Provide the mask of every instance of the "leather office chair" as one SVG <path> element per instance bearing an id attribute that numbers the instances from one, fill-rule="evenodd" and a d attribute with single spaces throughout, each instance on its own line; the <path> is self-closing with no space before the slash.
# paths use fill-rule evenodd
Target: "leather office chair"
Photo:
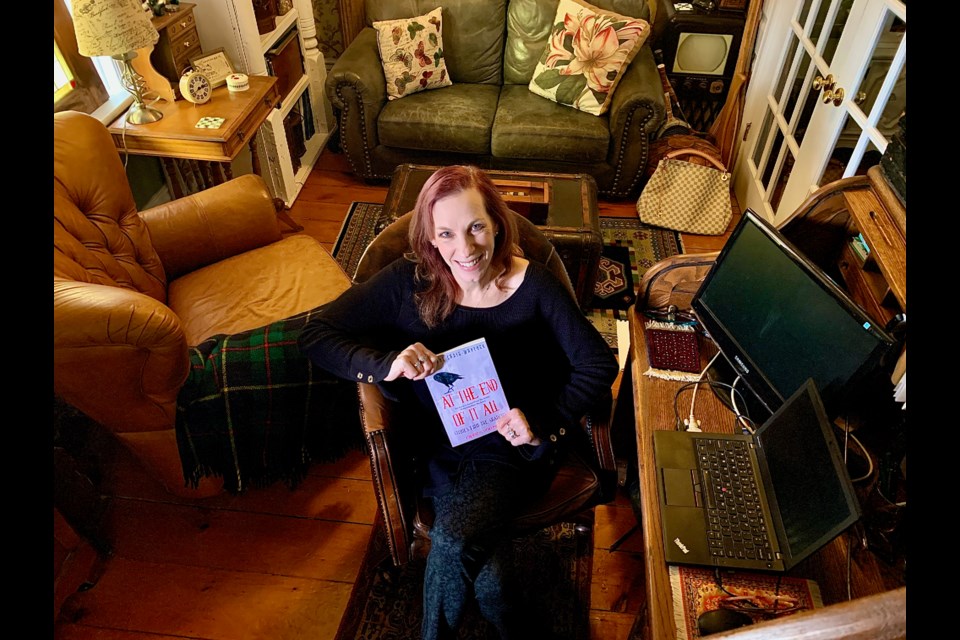
<path id="1" fill-rule="evenodd" d="M 157 476 L 169 492 L 194 498 L 214 495 L 223 487 L 220 480 L 203 479 L 198 490 L 186 488 L 175 433 L 176 398 L 188 375 L 188 348 L 217 333 L 231 334 L 265 325 L 326 303 L 350 286 L 350 279 L 316 239 L 302 234 L 282 238 L 273 199 L 259 175 L 245 175 L 198 193 L 138 213 L 121 159 L 105 126 L 96 119 L 78 112 L 63 112 L 54 115 L 54 393 L 115 434 Z"/>
<path id="2" fill-rule="evenodd" d="M 397 433 L 397 405 L 385 398 L 374 384 L 358 383 L 361 419 L 370 456 L 374 485 L 394 566 L 401 566 L 414 557 L 424 557 L 429 548 L 429 532 L 434 516 L 430 502 L 419 499 L 412 474 L 414 450 Z M 610 437 L 612 397 L 597 398 L 597 410 L 580 420 L 584 431 L 571 437 L 568 455 L 546 495 L 531 505 L 514 520 L 513 529 L 518 536 L 561 522 L 575 522 L 588 526 L 592 523 L 590 508 L 613 499 L 617 483 L 615 460 Z M 360 259 L 354 281 L 363 282 L 408 250 L 407 233 L 412 213 L 407 213 L 392 223 L 371 242 Z M 536 226 L 515 213 L 519 231 L 519 244 L 529 260 L 545 264 L 566 286 L 573 298 L 574 290 L 564 267 L 554 247 Z"/>

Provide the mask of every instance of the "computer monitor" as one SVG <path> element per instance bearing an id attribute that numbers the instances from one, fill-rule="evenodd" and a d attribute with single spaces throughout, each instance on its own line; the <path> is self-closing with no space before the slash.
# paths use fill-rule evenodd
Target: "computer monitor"
<path id="1" fill-rule="evenodd" d="M 845 397 L 858 382 L 878 369 L 881 358 L 894 342 L 844 291 L 779 233 L 772 225 L 748 208 L 744 213 L 692 301 L 692 308 L 705 330 L 716 343 L 730 367 L 768 412 L 772 413 L 809 378 L 813 378 L 831 420 L 846 409 Z M 761 421 L 768 416 L 750 416 Z"/>

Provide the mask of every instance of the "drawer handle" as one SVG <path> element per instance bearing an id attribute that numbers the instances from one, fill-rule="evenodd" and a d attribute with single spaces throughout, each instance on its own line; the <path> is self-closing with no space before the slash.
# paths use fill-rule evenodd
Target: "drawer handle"
<path id="1" fill-rule="evenodd" d="M 245 133 L 241 130 L 239 130 L 237 134 L 240 141 L 243 142 L 245 138 Z"/>
<path id="2" fill-rule="evenodd" d="M 184 41 L 183 46 L 184 49 L 188 49 L 191 45 L 190 41 Z"/>
<path id="3" fill-rule="evenodd" d="M 180 23 L 180 25 L 182 28 L 186 28 L 189 24 L 189 22 L 188 21 L 184 21 Z"/>

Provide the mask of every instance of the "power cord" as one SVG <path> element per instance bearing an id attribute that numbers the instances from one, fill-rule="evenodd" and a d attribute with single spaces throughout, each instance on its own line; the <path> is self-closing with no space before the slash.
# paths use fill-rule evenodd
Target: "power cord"
<path id="1" fill-rule="evenodd" d="M 867 470 L 862 476 L 855 478 L 851 478 L 851 482 L 860 482 L 866 480 L 871 477 L 874 471 L 874 466 L 872 458 L 868 451 L 861 441 L 853 435 L 849 427 L 848 419 L 844 415 L 844 426 L 841 428 L 844 433 L 844 438 L 843 457 L 845 465 L 848 461 L 849 441 L 851 440 L 857 445 L 867 462 L 868 466 Z M 841 427 L 835 424 L 837 428 Z"/>
<path id="2" fill-rule="evenodd" d="M 681 430 L 681 425 L 680 412 L 678 404 L 680 395 L 685 391 L 699 384 L 706 384 L 712 387 L 728 388 L 731 392 L 731 396 L 735 394 L 739 394 L 742 400 L 744 399 L 741 392 L 732 388 L 732 385 L 712 380 L 706 380 L 701 382 L 689 382 L 684 384 L 678 388 L 675 394 L 674 399 L 675 430 Z M 735 415 L 735 420 L 744 421 L 750 425 L 755 425 L 754 421 L 746 414 Z"/>
<path id="3" fill-rule="evenodd" d="M 693 385 L 693 393 L 690 406 L 689 416 L 684 422 L 687 431 L 696 432 L 701 432 L 700 426 L 701 422 L 695 419 L 694 412 L 695 401 L 699 385 L 704 379 L 707 372 L 721 354 L 719 350 L 704 368 L 696 382 Z"/>

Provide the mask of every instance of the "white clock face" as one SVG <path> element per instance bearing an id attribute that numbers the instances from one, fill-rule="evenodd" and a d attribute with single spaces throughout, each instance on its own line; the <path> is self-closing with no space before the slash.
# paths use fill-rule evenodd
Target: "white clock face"
<path id="1" fill-rule="evenodd" d="M 189 101 L 198 104 L 206 103 L 210 99 L 212 90 L 210 81 L 206 76 L 198 72 L 189 72 L 182 77 L 179 84 L 183 97 Z"/>

